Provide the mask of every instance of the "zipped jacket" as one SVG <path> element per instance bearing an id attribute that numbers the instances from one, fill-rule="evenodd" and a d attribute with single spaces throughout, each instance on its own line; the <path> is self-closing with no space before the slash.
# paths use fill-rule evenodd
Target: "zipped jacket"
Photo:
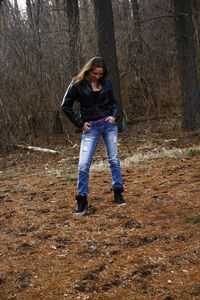
<path id="1" fill-rule="evenodd" d="M 73 80 L 68 87 L 63 99 L 61 107 L 64 112 L 70 121 L 75 124 L 76 127 L 81 128 L 83 127 L 85 122 L 90 121 L 94 121 L 103 118 L 107 116 L 114 116 L 117 120 L 118 111 L 117 102 L 114 98 L 113 92 L 110 80 L 107 79 L 102 82 L 102 88 L 99 92 L 98 97 L 95 97 L 92 87 L 91 82 L 85 79 L 76 85 Z M 75 101 L 79 102 L 80 110 L 80 115 L 74 112 L 73 107 Z"/>

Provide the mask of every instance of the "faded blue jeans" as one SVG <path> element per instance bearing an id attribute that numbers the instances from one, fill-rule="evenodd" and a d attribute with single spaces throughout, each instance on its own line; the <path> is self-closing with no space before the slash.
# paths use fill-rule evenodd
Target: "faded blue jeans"
<path id="1" fill-rule="evenodd" d="M 113 190 L 118 189 L 123 191 L 123 187 L 121 173 L 120 163 L 118 155 L 117 139 L 118 135 L 118 128 L 116 123 L 113 124 L 108 122 L 101 125 L 91 126 L 87 132 L 83 132 L 82 137 L 80 151 L 78 170 L 78 193 L 83 196 L 88 195 L 89 191 L 88 183 L 89 179 L 89 172 L 93 156 L 94 153 L 100 138 L 102 136 L 107 153 L 107 156 L 111 173 L 112 179 L 112 186 Z"/>

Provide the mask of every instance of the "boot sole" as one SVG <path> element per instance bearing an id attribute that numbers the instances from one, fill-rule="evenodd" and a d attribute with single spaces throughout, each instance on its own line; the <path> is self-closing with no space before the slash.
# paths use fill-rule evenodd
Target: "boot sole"
<path id="1" fill-rule="evenodd" d="M 122 203 L 120 204 L 116 202 L 114 202 L 116 205 L 121 206 L 126 206 L 128 204 L 126 203 Z"/>
<path id="2" fill-rule="evenodd" d="M 79 216 L 85 215 L 85 214 L 89 211 L 85 210 L 82 212 L 74 212 L 74 215 Z"/>

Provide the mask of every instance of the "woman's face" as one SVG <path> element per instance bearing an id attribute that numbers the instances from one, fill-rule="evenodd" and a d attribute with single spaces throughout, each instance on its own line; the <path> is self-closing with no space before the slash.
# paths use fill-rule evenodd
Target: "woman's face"
<path id="1" fill-rule="evenodd" d="M 99 67 L 98 67 L 90 71 L 89 72 L 89 76 L 88 76 L 90 81 L 93 82 L 98 82 L 101 77 L 102 77 L 104 72 L 103 68 Z"/>

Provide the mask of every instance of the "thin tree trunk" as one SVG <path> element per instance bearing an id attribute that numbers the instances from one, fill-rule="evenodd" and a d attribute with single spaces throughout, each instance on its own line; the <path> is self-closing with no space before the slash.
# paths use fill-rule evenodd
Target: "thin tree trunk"
<path id="1" fill-rule="evenodd" d="M 67 17 L 68 25 L 69 45 L 69 69 L 71 72 L 72 76 L 75 76 L 77 72 L 78 68 L 78 60 L 80 47 L 79 40 L 80 26 L 79 13 L 78 0 L 66 0 L 66 5 Z"/>
<path id="2" fill-rule="evenodd" d="M 114 94 L 118 102 L 119 112 L 119 128 L 121 132 L 126 129 L 125 121 L 124 120 L 122 106 L 120 88 L 119 69 L 118 71 L 117 57 L 115 41 L 115 37 L 114 28 L 112 8 L 111 0 L 94 0 L 95 15 L 97 28 L 97 33 L 98 47 L 100 56 L 104 58 L 106 65 L 107 65 L 113 87 Z"/>
<path id="3" fill-rule="evenodd" d="M 200 4 L 199 0 L 194 0 L 192 1 L 193 7 L 193 11 L 195 22 L 194 21 L 195 25 L 195 34 L 198 50 L 199 53 L 200 51 Z"/>
<path id="4" fill-rule="evenodd" d="M 141 31 L 139 19 L 139 7 L 138 0 L 131 0 L 132 9 L 133 13 L 133 37 L 136 50 L 136 53 L 142 53 L 142 48 Z"/>
<path id="5" fill-rule="evenodd" d="M 175 22 L 176 36 L 179 65 L 179 74 L 181 87 L 182 97 L 182 114 L 183 112 L 182 129 L 185 131 L 191 131 L 196 128 L 200 128 L 200 94 L 198 84 L 197 68 L 196 59 L 195 43 L 194 38 L 194 28 L 192 20 L 192 6 L 191 1 L 185 0 L 174 0 Z"/>
<path id="6" fill-rule="evenodd" d="M 0 0 L 0 34 L 2 34 L 4 30 L 5 24 L 4 16 L 3 5 L 3 0 Z"/>
<path id="7" fill-rule="evenodd" d="M 26 0 L 26 10 L 28 18 L 28 22 L 31 29 L 33 30 L 34 25 L 33 22 L 33 17 L 31 4 L 30 0 Z"/>
<path id="8" fill-rule="evenodd" d="M 20 17 L 20 12 L 18 4 L 18 1 L 16 0 L 14 0 L 14 6 L 15 12 L 15 16 L 19 21 Z"/>

